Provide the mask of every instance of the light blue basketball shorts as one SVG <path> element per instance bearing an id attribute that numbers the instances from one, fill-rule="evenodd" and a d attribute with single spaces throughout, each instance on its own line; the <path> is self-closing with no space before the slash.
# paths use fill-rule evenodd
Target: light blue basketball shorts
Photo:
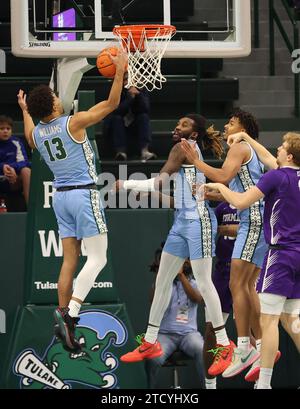
<path id="1" fill-rule="evenodd" d="M 99 191 L 95 189 L 75 189 L 67 191 L 56 191 L 54 194 L 53 205 L 58 225 L 60 238 L 75 237 L 79 240 L 83 238 L 89 237 L 108 232 L 106 222 Z"/>
<path id="2" fill-rule="evenodd" d="M 213 213 L 208 212 L 198 219 L 186 219 L 182 217 L 175 216 L 174 223 L 167 238 L 163 251 L 175 256 L 185 259 L 190 257 L 190 260 L 213 257 L 215 254 L 215 241 L 217 230 L 217 221 Z"/>
<path id="3" fill-rule="evenodd" d="M 252 263 L 261 268 L 263 263 L 264 257 L 267 250 L 267 245 L 264 238 L 263 225 L 261 224 L 252 224 L 246 219 L 241 221 L 234 247 L 232 255 L 232 259 L 240 259 Z"/>

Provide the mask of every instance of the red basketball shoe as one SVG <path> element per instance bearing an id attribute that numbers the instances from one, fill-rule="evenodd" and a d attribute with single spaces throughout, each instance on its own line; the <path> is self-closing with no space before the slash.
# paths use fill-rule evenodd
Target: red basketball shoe
<path id="1" fill-rule="evenodd" d="M 216 376 L 224 372 L 229 365 L 230 365 L 232 358 L 233 351 L 236 346 L 233 341 L 230 341 L 230 344 L 225 346 L 223 345 L 217 344 L 215 349 L 212 349 L 207 352 L 212 352 L 214 355 L 214 361 L 213 363 L 208 370 L 209 375 L 214 376 Z"/>
<path id="2" fill-rule="evenodd" d="M 136 340 L 140 345 L 133 351 L 121 356 L 120 359 L 123 362 L 129 363 L 142 361 L 146 359 L 152 359 L 160 356 L 164 353 L 159 342 L 157 340 L 154 344 L 147 342 L 144 338 L 145 333 L 141 335 L 136 337 Z"/>

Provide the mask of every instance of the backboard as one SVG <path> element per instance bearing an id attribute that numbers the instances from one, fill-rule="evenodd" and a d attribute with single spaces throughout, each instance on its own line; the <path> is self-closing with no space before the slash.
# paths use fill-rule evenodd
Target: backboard
<path id="1" fill-rule="evenodd" d="M 177 32 L 169 44 L 165 54 L 165 58 L 221 58 L 247 56 L 251 51 L 251 23 L 250 0 L 98 0 L 11 0 L 11 15 L 12 51 L 16 56 L 33 58 L 94 57 L 104 48 L 117 41 L 111 32 L 115 25 L 130 24 L 172 24 L 177 28 Z M 53 14 L 62 13 L 72 8 L 76 16 L 75 26 L 64 22 L 64 18 L 60 16 L 57 20 L 60 28 L 54 26 Z M 76 34 L 76 39 L 72 38 L 68 33 Z M 64 37 L 67 41 L 58 41 Z M 58 37 L 57 33 L 64 33 Z"/>

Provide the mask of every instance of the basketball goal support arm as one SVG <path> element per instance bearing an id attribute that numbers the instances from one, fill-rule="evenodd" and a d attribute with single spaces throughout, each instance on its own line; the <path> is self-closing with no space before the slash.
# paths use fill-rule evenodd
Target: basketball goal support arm
<path id="1" fill-rule="evenodd" d="M 49 85 L 53 90 L 57 91 L 60 98 L 63 104 L 64 110 L 66 114 L 70 113 L 76 93 L 82 78 L 83 74 L 93 68 L 93 66 L 89 64 L 86 58 L 63 58 L 58 60 L 53 69 L 51 79 Z"/>

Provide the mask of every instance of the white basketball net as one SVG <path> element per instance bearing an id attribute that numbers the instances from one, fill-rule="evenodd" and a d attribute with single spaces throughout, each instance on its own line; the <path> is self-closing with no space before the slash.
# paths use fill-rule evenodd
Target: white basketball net
<path id="1" fill-rule="evenodd" d="M 126 88 L 133 86 L 140 89 L 145 88 L 150 92 L 156 89 L 160 90 L 166 79 L 161 72 L 161 60 L 165 52 L 171 37 L 175 34 L 175 30 L 170 27 L 170 29 L 162 28 L 158 27 L 156 32 L 152 38 L 147 37 L 147 29 L 143 27 L 139 42 L 134 41 L 133 34 L 129 29 L 128 32 L 128 36 L 125 40 L 120 33 L 116 33 L 122 46 L 125 47 L 128 54 L 128 81 Z"/>

